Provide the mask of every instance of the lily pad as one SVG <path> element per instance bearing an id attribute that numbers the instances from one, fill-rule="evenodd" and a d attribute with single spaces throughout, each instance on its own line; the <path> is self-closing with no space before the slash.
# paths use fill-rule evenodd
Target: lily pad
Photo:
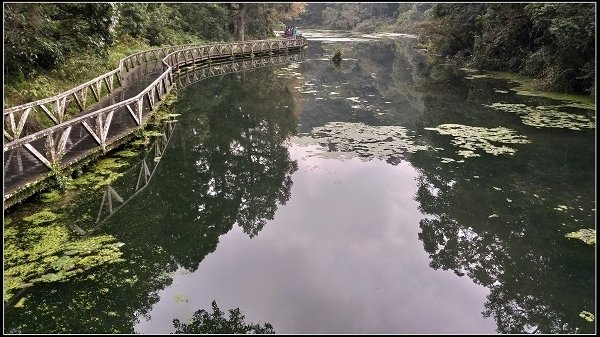
<path id="1" fill-rule="evenodd" d="M 51 263 L 51 267 L 55 269 L 56 270 L 67 270 L 72 269 L 75 265 L 75 261 L 72 257 L 64 255 L 57 260 Z"/>
<path id="2" fill-rule="evenodd" d="M 145 131 L 144 134 L 147 137 L 160 137 L 164 134 L 158 131 Z"/>
<path id="3" fill-rule="evenodd" d="M 114 237 L 106 235 L 91 237 L 80 238 L 76 236 L 63 224 L 53 222 L 49 224 L 43 223 L 36 226 L 5 229 L 4 256 L 4 300 L 8 301 L 19 289 L 40 282 L 50 282 L 65 281 L 76 275 L 100 265 L 124 261 L 120 248 L 124 243 L 114 241 Z"/>

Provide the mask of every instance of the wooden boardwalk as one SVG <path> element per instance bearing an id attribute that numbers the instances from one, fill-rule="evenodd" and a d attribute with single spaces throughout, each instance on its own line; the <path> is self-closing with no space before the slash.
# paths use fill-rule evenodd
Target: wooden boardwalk
<path id="1" fill-rule="evenodd" d="M 36 192 L 49 177 L 67 172 L 83 162 L 104 154 L 119 145 L 138 129 L 142 128 L 167 94 L 174 88 L 183 86 L 204 78 L 246 68 L 255 67 L 262 61 L 263 66 L 273 62 L 261 57 L 267 55 L 290 55 L 306 47 L 306 38 L 292 39 L 262 40 L 202 45 L 191 45 L 161 48 L 137 53 L 120 60 L 118 67 L 114 70 L 58 95 L 4 110 L 4 209 Z M 180 69 L 192 65 L 200 65 L 200 71 L 182 72 L 182 77 L 174 74 Z M 224 63 L 219 67 L 205 67 L 215 62 Z"/>

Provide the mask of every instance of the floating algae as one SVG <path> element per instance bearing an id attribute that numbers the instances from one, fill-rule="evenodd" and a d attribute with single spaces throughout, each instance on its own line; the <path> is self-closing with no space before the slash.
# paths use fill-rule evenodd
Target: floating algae
<path id="1" fill-rule="evenodd" d="M 183 295 L 176 295 L 175 300 L 178 303 L 189 302 L 189 298 L 187 296 Z"/>
<path id="2" fill-rule="evenodd" d="M 134 157 L 138 155 L 138 153 L 128 150 L 123 150 L 116 153 L 115 154 L 116 156 L 124 158 Z"/>
<path id="3" fill-rule="evenodd" d="M 438 157 L 441 158 L 441 163 L 449 163 L 454 162 L 461 163 L 465 161 L 463 160 L 457 160 L 459 161 L 452 159 L 454 158 L 442 157 Z"/>
<path id="4" fill-rule="evenodd" d="M 314 128 L 310 136 L 292 137 L 293 141 L 298 144 L 319 144 L 328 148 L 328 152 L 318 153 L 316 155 L 321 157 L 328 158 L 334 157 L 339 158 L 347 158 L 356 156 L 368 158 L 370 159 L 374 157 L 379 159 L 386 160 L 392 157 L 400 157 L 405 152 L 413 153 L 417 151 L 429 150 L 429 146 L 416 145 L 412 139 L 413 137 L 408 134 L 408 130 L 400 126 L 372 126 L 361 123 L 337 122 L 331 122 L 326 125 Z"/>
<path id="5" fill-rule="evenodd" d="M 583 318 L 589 322 L 593 322 L 595 320 L 595 316 L 591 312 L 585 311 L 583 311 L 578 315 Z"/>
<path id="6" fill-rule="evenodd" d="M 34 225 L 43 224 L 41 223 L 51 222 L 59 218 L 58 214 L 54 213 L 48 209 L 45 209 L 39 212 L 23 218 L 25 221 L 33 223 Z"/>
<path id="7" fill-rule="evenodd" d="M 58 190 L 53 190 L 52 191 L 40 194 L 41 198 L 41 201 L 44 203 L 48 203 L 53 202 L 59 200 L 61 196 Z"/>
<path id="8" fill-rule="evenodd" d="M 472 74 L 474 75 L 465 76 L 465 79 L 471 80 L 474 79 L 482 78 L 486 78 L 490 77 L 489 75 L 485 74 Z"/>
<path id="9" fill-rule="evenodd" d="M 591 245 L 595 245 L 596 237 L 596 230 L 594 229 L 580 229 L 580 230 L 566 234 L 565 237 L 569 238 L 578 239 L 579 239 L 585 242 L 586 244 Z"/>
<path id="10" fill-rule="evenodd" d="M 113 263 L 122 261 L 120 248 L 124 243 L 115 242 L 114 237 L 107 235 L 93 237 L 73 239 L 72 233 L 62 224 L 54 222 L 50 224 L 11 226 L 4 229 L 4 288 L 3 296 L 5 301 L 9 301 L 19 290 L 40 282 L 48 282 L 65 281 L 94 267 L 107 263 Z"/>
<path id="11" fill-rule="evenodd" d="M 92 169 L 92 170 L 73 180 L 70 184 L 69 188 L 74 188 L 77 186 L 90 186 L 93 190 L 110 184 L 123 175 L 123 173 L 118 173 L 114 170 L 128 165 L 128 163 L 123 161 L 118 158 L 107 158 L 99 161 Z"/>
<path id="12" fill-rule="evenodd" d="M 578 106 L 593 110 L 595 109 L 595 103 L 594 98 L 588 95 L 582 95 L 559 92 L 544 91 L 542 90 L 536 89 L 535 79 L 528 77 L 512 73 L 490 71 L 492 72 L 484 72 L 490 78 L 507 80 L 514 83 L 519 84 L 512 89 L 517 95 L 530 96 L 544 97 L 565 102 L 569 106 Z"/>
<path id="13" fill-rule="evenodd" d="M 583 128 L 595 128 L 595 121 L 585 116 L 563 112 L 556 109 L 554 109 L 561 106 L 539 106 L 533 107 L 522 104 L 492 103 L 494 104 L 484 106 L 507 112 L 516 113 L 522 120 L 523 124 L 533 126 L 539 128 L 543 127 L 556 128 L 565 128 L 573 130 L 580 130 Z"/>
<path id="14" fill-rule="evenodd" d="M 153 131 L 144 131 L 143 134 L 146 137 L 159 137 L 163 136 L 163 134 L 162 132 L 151 130 Z"/>
<path id="15" fill-rule="evenodd" d="M 479 157 L 480 154 L 473 152 L 478 149 L 494 155 L 507 154 L 513 155 L 517 150 L 503 145 L 501 146 L 493 145 L 491 142 L 506 144 L 525 144 L 531 142 L 524 136 L 517 135 L 515 131 L 504 127 L 491 128 L 479 127 L 455 124 L 443 124 L 433 128 L 424 128 L 428 130 L 436 131 L 443 135 L 450 135 L 455 138 L 450 142 L 462 149 L 456 152 L 464 158 Z"/>

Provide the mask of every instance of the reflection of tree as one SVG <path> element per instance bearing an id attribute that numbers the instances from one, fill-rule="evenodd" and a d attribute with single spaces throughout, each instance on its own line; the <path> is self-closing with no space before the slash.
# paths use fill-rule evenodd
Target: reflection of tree
<path id="1" fill-rule="evenodd" d="M 165 249 L 179 265 L 191 271 L 196 269 L 205 256 L 216 249 L 220 236 L 237 224 L 251 237 L 257 236 L 268 220 L 273 219 L 278 204 L 283 204 L 289 199 L 292 182 L 290 175 L 297 169 L 297 164 L 291 160 L 283 141 L 295 131 L 296 121 L 292 113 L 294 104 L 289 91 L 274 74 L 274 70 L 265 68 L 254 72 L 243 80 L 234 74 L 227 78 L 212 78 L 190 86 L 180 93 L 176 111 L 182 113 L 171 148 L 167 151 L 155 176 L 150 191 L 145 191 L 142 197 L 129 205 L 133 209 L 144 209 L 128 232 L 139 240 L 147 240 Z M 124 211 L 121 217 L 110 221 L 109 225 L 128 221 Z"/>
<path id="2" fill-rule="evenodd" d="M 158 292 L 172 283 L 172 274 L 181 266 L 193 272 L 205 257 L 216 249 L 220 236 L 228 232 L 237 222 L 250 237 L 257 236 L 268 220 L 273 218 L 278 204 L 284 204 L 289 199 L 292 184 L 291 175 L 298 167 L 291 159 L 283 142 L 296 128 L 296 120 L 292 112 L 295 104 L 285 82 L 275 77 L 273 69 L 266 68 L 255 71 L 242 82 L 234 73 L 224 78 L 214 78 L 199 82 L 178 93 L 180 99 L 175 112 L 182 114 L 169 145 L 149 186 L 105 222 L 99 230 L 112 235 L 125 244 L 121 249 L 126 262 L 98 267 L 93 274 L 77 277 L 66 283 L 41 284 L 29 289 L 22 309 L 9 309 L 5 314 L 6 330 L 26 333 L 133 333 L 135 324 L 143 317 L 147 318 L 152 307 L 159 299 Z M 84 207 L 71 206 L 77 210 L 72 218 L 65 216 L 64 222 L 96 217 L 97 205 L 91 205 L 86 198 L 79 198 Z"/>
<path id="3" fill-rule="evenodd" d="M 593 326 L 579 317 L 579 313 L 587 308 L 594 308 L 594 285 L 593 254 L 582 245 L 574 245 L 563 237 L 571 228 L 590 227 L 573 221 L 573 217 L 587 221 L 589 210 L 572 209 L 570 214 L 555 211 L 551 208 L 558 204 L 568 204 L 578 198 L 576 205 L 586 205 L 585 200 L 594 200 L 592 189 L 577 189 L 577 195 L 571 191 L 583 177 L 564 173 L 570 170 L 581 172 L 575 168 L 589 166 L 584 160 L 563 166 L 549 166 L 535 167 L 534 163 L 564 159 L 556 158 L 557 154 L 534 144 L 519 149 L 516 161 L 510 158 L 472 159 L 458 165 L 441 164 L 438 158 L 427 154 L 411 156 L 411 163 L 421 169 L 416 198 L 422 212 L 428 216 L 420 222 L 421 231 L 419 238 L 430 257 L 432 269 L 453 270 L 459 276 L 466 275 L 475 282 L 490 289 L 483 314 L 496 320 L 498 333 L 561 333 L 592 332 Z M 489 160 L 493 160 L 495 165 L 489 165 Z M 549 180 L 554 184 L 547 186 Z"/>
<path id="4" fill-rule="evenodd" d="M 241 313 L 239 308 L 229 310 L 229 319 L 225 318 L 222 312 L 217 305 L 216 301 L 212 301 L 212 306 L 213 312 L 212 314 L 203 309 L 196 311 L 188 323 L 182 323 L 177 319 L 173 319 L 173 324 L 176 329 L 176 334 L 264 334 L 275 334 L 271 323 L 266 323 L 262 326 L 258 324 L 246 324 L 244 321 L 245 316 Z"/>
<path id="5" fill-rule="evenodd" d="M 422 143 L 444 150 L 407 154 L 406 158 L 422 172 L 416 197 L 426 218 L 421 221 L 421 239 L 435 269 L 451 270 L 460 275 L 465 275 L 491 290 L 483 313 L 497 320 L 498 332 L 574 332 L 576 328 L 588 333 L 594 326 L 578 316 L 581 311 L 595 308 L 594 300 L 593 251 L 584 245 L 575 245 L 564 238 L 564 234 L 582 228 L 593 228 L 595 191 L 593 186 L 595 167 L 593 148 L 593 132 L 583 131 L 578 135 L 535 129 L 521 124 L 517 116 L 492 112 L 484 104 L 511 101 L 523 102 L 523 98 L 507 92 L 511 85 L 491 78 L 466 79 L 464 73 L 446 65 L 432 64 L 404 41 L 346 44 L 344 54 L 353 61 L 343 62 L 342 71 L 333 71 L 328 63 L 309 62 L 304 68 L 305 76 L 318 86 L 322 84 L 340 83 L 339 97 L 376 97 L 366 99 L 377 108 L 386 107 L 377 97 L 393 102 L 398 109 L 378 115 L 371 109 L 352 109 L 350 100 L 330 98 L 303 102 L 302 131 L 334 121 L 359 121 L 372 125 L 401 125 L 420 134 Z M 508 126 L 530 139 L 533 143 L 518 147 L 515 156 L 472 158 L 461 164 L 440 163 L 442 156 L 457 159 L 455 149 L 449 143 L 449 137 L 423 131 L 423 127 L 434 127 L 445 122 L 486 127 Z M 315 43 L 309 50 L 309 58 L 317 59 L 327 52 Z M 525 103 L 533 105 L 549 105 L 543 98 L 527 97 Z M 553 211 L 555 205 L 570 205 L 570 214 Z"/>
<path id="6" fill-rule="evenodd" d="M 6 308 L 4 315 L 5 330 L 11 329 L 20 333 L 124 333 L 129 334 L 134 333 L 134 326 L 141 317 L 148 317 L 152 306 L 159 301 L 158 291 L 170 285 L 172 280 L 168 273 L 175 271 L 177 267 L 168 255 L 147 244 L 137 244 L 130 242 L 121 248 L 127 257 L 127 261 L 98 267 L 92 274 L 76 277 L 66 283 L 42 283 L 33 287 L 34 293 L 26 293 L 23 309 Z"/>
<path id="7" fill-rule="evenodd" d="M 419 152 L 406 157 L 421 173 L 415 198 L 426 217 L 420 221 L 420 239 L 434 269 L 450 270 L 490 289 L 483 316 L 495 318 L 499 333 L 552 333 L 593 332 L 594 326 L 578 316 L 581 311 L 595 308 L 593 251 L 584 245 L 576 245 L 564 239 L 564 234 L 582 228 L 593 228 L 595 192 L 592 182 L 595 169 L 594 154 L 591 148 L 593 132 L 582 131 L 577 138 L 557 132 L 534 132 L 532 128 L 514 123 L 513 116 L 488 112 L 483 105 L 518 97 L 500 93 L 496 89 L 508 89 L 508 84 L 491 79 L 467 80 L 454 69 L 430 64 L 403 43 L 396 43 L 393 68 L 385 81 L 376 81 L 376 87 L 381 96 L 396 97 L 407 102 L 401 115 L 383 115 L 382 120 L 410 127 L 432 127 L 449 122 L 476 126 L 493 127 L 511 124 L 519 134 L 527 135 L 533 143 L 518 147 L 518 153 L 510 157 L 485 156 L 457 164 L 440 163 L 440 157 L 455 157 L 454 150 L 448 143 L 448 137 L 424 132 L 422 140 L 433 147 L 445 149 L 435 152 Z M 361 65 L 368 73 L 375 72 L 377 68 L 364 60 Z M 542 98 L 528 98 L 529 104 L 548 105 Z M 553 209 L 557 205 L 569 205 L 569 212 L 558 212 Z M 357 49 L 367 58 L 369 51 Z"/>

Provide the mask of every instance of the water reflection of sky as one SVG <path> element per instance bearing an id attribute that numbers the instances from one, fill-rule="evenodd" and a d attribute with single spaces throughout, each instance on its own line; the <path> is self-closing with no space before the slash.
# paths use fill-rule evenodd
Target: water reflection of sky
<path id="1" fill-rule="evenodd" d="M 150 321 L 142 321 L 135 327 L 138 333 L 168 333 L 173 331 L 171 323 L 173 318 L 187 320 L 195 310 L 209 308 L 213 298 L 222 310 L 239 307 L 249 323 L 271 322 L 278 333 L 494 333 L 495 322 L 480 315 L 489 290 L 475 284 L 468 277 L 458 277 L 449 271 L 433 270 L 417 236 L 422 215 L 417 208 L 418 204 L 413 198 L 416 191 L 416 172 L 406 161 L 394 166 L 379 160 L 362 161 L 359 157 L 342 161 L 309 156 L 311 148 L 291 145 L 290 156 L 298 161 L 299 169 L 293 176 L 292 196 L 286 205 L 280 206 L 274 218 L 256 238 L 250 239 L 238 226 L 220 238 L 218 249 L 206 257 L 194 274 L 180 270 L 175 275 L 172 285 L 159 293 L 161 300 L 152 308 Z"/>
<path id="2" fill-rule="evenodd" d="M 372 33 L 368 34 L 362 33 L 343 31 L 330 31 L 308 30 L 302 32 L 302 35 L 310 41 L 321 41 L 325 43 L 334 42 L 363 42 L 384 39 L 407 38 L 418 38 L 414 35 L 401 33 Z"/>

